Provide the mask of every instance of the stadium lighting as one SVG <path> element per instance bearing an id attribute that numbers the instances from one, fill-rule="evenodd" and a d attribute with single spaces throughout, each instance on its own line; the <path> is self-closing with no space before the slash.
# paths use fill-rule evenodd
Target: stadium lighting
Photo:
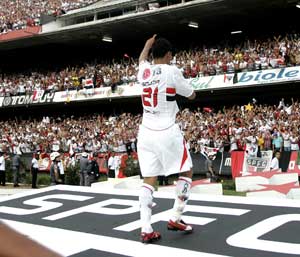
<path id="1" fill-rule="evenodd" d="M 239 34 L 243 32 L 240 30 L 236 31 L 232 31 L 231 34 Z"/>
<path id="2" fill-rule="evenodd" d="M 104 36 L 102 39 L 102 41 L 108 42 L 112 42 L 112 38 L 108 36 Z"/>
<path id="3" fill-rule="evenodd" d="M 198 23 L 196 22 L 191 22 L 193 21 L 189 22 L 188 26 L 194 28 L 198 28 Z"/>

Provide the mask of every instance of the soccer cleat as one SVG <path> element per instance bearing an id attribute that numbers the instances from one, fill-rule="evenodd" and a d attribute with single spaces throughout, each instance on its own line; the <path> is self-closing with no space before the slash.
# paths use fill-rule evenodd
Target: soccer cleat
<path id="1" fill-rule="evenodd" d="M 170 219 L 167 226 L 168 230 L 177 231 L 183 231 L 187 233 L 191 233 L 193 231 L 193 227 L 192 226 L 187 224 L 182 220 L 175 222 L 171 220 Z"/>
<path id="2" fill-rule="evenodd" d="M 161 238 L 161 234 L 158 232 L 154 231 L 151 233 L 144 233 L 146 232 L 141 233 L 141 242 L 144 243 L 149 243 L 159 240 Z"/>

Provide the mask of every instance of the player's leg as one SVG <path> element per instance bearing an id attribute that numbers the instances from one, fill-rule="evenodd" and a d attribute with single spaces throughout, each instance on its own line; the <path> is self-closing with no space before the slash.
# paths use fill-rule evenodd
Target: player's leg
<path id="1" fill-rule="evenodd" d="M 140 166 L 141 172 L 144 178 L 144 182 L 140 190 L 139 200 L 140 204 L 141 230 L 141 240 L 143 243 L 147 243 L 151 242 L 160 238 L 160 233 L 154 231 L 151 225 L 151 221 L 153 202 L 153 195 L 154 189 L 157 179 L 157 177 L 162 170 L 162 167 L 157 157 L 157 154 L 155 150 L 155 146 L 152 145 L 153 136 L 149 135 L 146 130 L 140 129 L 139 135 L 138 146 L 137 145 Z"/>
<path id="2" fill-rule="evenodd" d="M 192 227 L 184 223 L 181 218 L 188 200 L 190 193 L 191 186 L 192 180 L 192 161 L 186 143 L 178 126 L 175 125 L 169 132 L 169 136 L 173 140 L 166 141 L 164 145 L 160 146 L 165 149 L 163 157 L 162 162 L 165 166 L 165 170 L 167 170 L 167 175 L 174 173 L 179 173 L 179 177 L 176 185 L 175 192 L 175 197 L 172 215 L 168 223 L 168 229 L 175 230 L 190 232 L 192 231 Z"/>
<path id="3" fill-rule="evenodd" d="M 144 243 L 148 243 L 157 240 L 161 237 L 159 232 L 153 231 L 153 229 L 151 225 L 151 221 L 153 202 L 153 195 L 154 189 L 157 179 L 157 177 L 146 177 L 148 178 L 144 178 L 144 182 L 141 189 L 139 198 L 140 206 L 141 227 L 141 241 Z"/>
<path id="4" fill-rule="evenodd" d="M 174 207 L 173 205 L 172 215 L 168 223 L 168 229 L 178 231 L 192 232 L 193 229 L 192 226 L 186 224 L 182 219 L 182 215 L 187 204 L 189 198 L 192 180 L 192 170 L 189 170 L 191 171 L 180 173 L 176 186 L 175 193 Z"/>

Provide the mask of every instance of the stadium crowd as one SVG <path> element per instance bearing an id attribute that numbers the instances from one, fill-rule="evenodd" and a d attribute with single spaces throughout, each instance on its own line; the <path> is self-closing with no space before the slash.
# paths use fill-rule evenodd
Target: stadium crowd
<path id="1" fill-rule="evenodd" d="M 7 33 L 14 30 L 18 30 L 26 28 L 28 26 L 36 26 L 40 25 L 41 14 L 44 14 L 57 16 L 65 13 L 71 10 L 81 8 L 99 0 L 0 0 L 0 33 Z"/>
<path id="2" fill-rule="evenodd" d="M 179 51 L 173 58 L 172 63 L 180 68 L 186 78 L 217 75 L 225 73 L 233 73 L 265 69 L 285 67 L 300 65 L 300 34 L 287 34 L 289 35 L 274 37 L 273 39 L 255 40 L 252 41 L 248 40 L 234 46 L 226 42 L 219 46 L 206 47 L 208 46 L 196 47 L 189 50 Z M 8 96 L 30 94 L 36 90 L 45 90 L 45 92 L 70 90 L 74 89 L 79 90 L 85 88 L 91 88 L 115 86 L 125 84 L 131 85 L 137 80 L 136 76 L 138 68 L 137 60 L 125 54 L 119 61 L 114 61 L 110 63 L 104 63 L 100 62 L 92 64 L 87 64 L 81 67 L 68 67 L 59 71 L 38 72 L 38 71 L 19 74 L 3 74 L 0 78 L 0 96 Z"/>
<path id="3" fill-rule="evenodd" d="M 287 105 L 282 98 L 278 106 L 264 105 L 257 104 L 253 98 L 253 102 L 240 106 L 225 107 L 221 110 L 214 110 L 209 107 L 193 110 L 185 109 L 179 112 L 177 120 L 190 146 L 190 150 L 197 153 L 201 151 L 201 146 L 205 146 L 217 148 L 221 151 L 245 150 L 249 151 L 266 150 L 290 151 L 299 149 L 300 140 L 300 102 L 292 100 L 291 104 Z M 37 119 L 25 120 L 9 120 L 0 122 L 0 150 L 7 153 L 19 150 L 24 153 L 41 151 L 49 153 L 55 151 L 60 151 L 72 154 L 83 152 L 105 152 L 109 151 L 120 152 L 126 152 L 128 143 L 132 149 L 136 151 L 136 145 L 138 129 L 142 116 L 125 113 L 118 116 L 105 117 L 99 114 L 77 117 L 67 117 L 63 116 L 55 118 L 44 117 L 41 121 Z"/>

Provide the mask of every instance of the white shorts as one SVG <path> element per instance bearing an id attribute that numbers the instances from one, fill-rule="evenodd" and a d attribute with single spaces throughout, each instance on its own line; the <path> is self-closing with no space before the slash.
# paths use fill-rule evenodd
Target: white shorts
<path id="1" fill-rule="evenodd" d="M 138 156 L 141 172 L 143 177 L 152 177 L 162 175 L 169 176 L 167 175 L 183 172 L 189 171 L 192 167 L 192 162 L 190 154 L 187 148 L 186 143 L 180 130 L 177 124 L 174 124 L 173 126 L 165 130 L 157 131 L 146 128 L 142 124 L 139 128 L 137 147 Z"/>

